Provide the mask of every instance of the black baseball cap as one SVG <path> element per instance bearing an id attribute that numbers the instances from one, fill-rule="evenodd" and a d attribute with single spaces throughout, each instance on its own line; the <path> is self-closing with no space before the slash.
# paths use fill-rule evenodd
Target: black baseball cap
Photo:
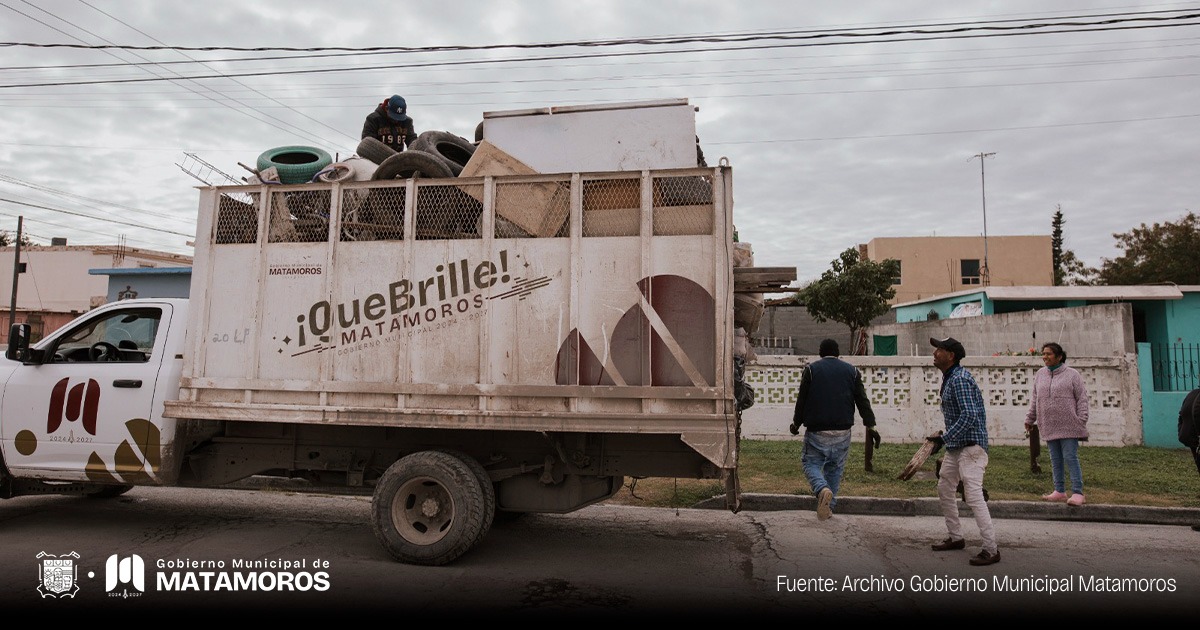
<path id="1" fill-rule="evenodd" d="M 930 342 L 932 346 L 954 353 L 956 360 L 960 360 L 964 358 L 966 353 L 965 348 L 961 342 L 951 337 L 947 337 L 942 339 L 930 338 Z"/>

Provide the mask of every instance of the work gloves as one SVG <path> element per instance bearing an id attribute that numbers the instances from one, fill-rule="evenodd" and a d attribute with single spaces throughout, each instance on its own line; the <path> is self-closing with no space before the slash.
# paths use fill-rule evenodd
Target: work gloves
<path id="1" fill-rule="evenodd" d="M 944 445 L 944 440 L 942 436 L 942 432 L 940 430 L 936 433 L 926 437 L 925 439 L 930 442 L 934 443 L 934 448 L 931 454 L 936 452 L 941 449 Z"/>
<path id="2" fill-rule="evenodd" d="M 792 435 L 798 435 L 799 431 L 799 425 L 798 425 L 794 422 L 789 425 L 789 430 Z"/>
<path id="3" fill-rule="evenodd" d="M 874 427 L 867 427 L 867 435 L 873 444 L 873 448 L 879 448 L 881 444 L 881 436 Z"/>

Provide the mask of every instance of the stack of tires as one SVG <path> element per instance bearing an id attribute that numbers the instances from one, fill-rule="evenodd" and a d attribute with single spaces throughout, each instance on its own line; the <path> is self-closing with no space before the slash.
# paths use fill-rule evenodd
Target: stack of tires
<path id="1" fill-rule="evenodd" d="M 376 180 L 405 179 L 412 177 L 451 178 L 459 175 L 475 151 L 475 145 L 464 138 L 445 131 L 427 131 L 419 135 L 406 152 L 397 152 L 383 143 L 373 138 L 364 138 L 357 147 L 357 154 L 379 165 L 372 177 Z"/>

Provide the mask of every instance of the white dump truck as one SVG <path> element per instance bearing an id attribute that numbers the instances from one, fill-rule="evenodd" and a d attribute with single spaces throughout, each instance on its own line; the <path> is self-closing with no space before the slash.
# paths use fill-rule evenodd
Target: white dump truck
<path id="1" fill-rule="evenodd" d="M 737 510 L 738 413 L 734 393 L 732 181 L 729 166 L 695 167 L 694 110 L 683 101 L 486 114 L 485 139 L 459 177 L 201 188 L 190 299 L 119 300 L 93 310 L 33 345 L 27 325 L 15 324 L 0 375 L 1 495 L 59 493 L 115 496 L 136 485 L 215 487 L 262 475 L 302 480 L 321 490 L 372 493 L 372 525 L 384 548 L 400 562 L 440 565 L 459 557 L 486 534 L 496 514 L 571 511 L 613 496 L 628 476 L 724 479 L 730 508 Z M 610 169 L 584 171 L 571 154 Z"/>

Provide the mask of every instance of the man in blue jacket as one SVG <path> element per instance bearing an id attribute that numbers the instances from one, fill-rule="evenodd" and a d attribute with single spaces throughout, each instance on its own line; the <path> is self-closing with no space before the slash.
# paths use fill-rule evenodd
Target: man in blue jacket
<path id="1" fill-rule="evenodd" d="M 943 512 L 949 536 L 941 542 L 931 545 L 934 551 L 962 550 L 966 547 L 959 518 L 957 486 L 962 481 L 964 499 L 973 514 L 982 539 L 982 550 L 968 561 L 971 565 L 984 566 L 998 563 L 1000 558 L 990 512 L 983 493 L 983 479 L 988 462 L 988 438 L 985 409 L 981 392 L 973 376 L 959 364 L 965 356 L 965 347 L 956 339 L 948 337 L 943 339 L 929 339 L 934 348 L 933 363 L 943 374 L 941 389 L 941 408 L 946 429 L 926 438 L 946 448 L 938 483 L 939 502 Z"/>
<path id="2" fill-rule="evenodd" d="M 798 435 L 800 425 L 806 427 L 802 462 L 805 474 L 818 501 L 817 514 L 819 520 L 825 520 L 831 517 L 851 443 L 851 431 L 856 406 L 873 439 L 879 441 L 874 429 L 876 422 L 860 373 L 855 367 L 839 359 L 839 346 L 833 339 L 824 339 L 819 346 L 820 359 L 803 368 L 792 424 L 788 427 L 793 435 Z"/>

